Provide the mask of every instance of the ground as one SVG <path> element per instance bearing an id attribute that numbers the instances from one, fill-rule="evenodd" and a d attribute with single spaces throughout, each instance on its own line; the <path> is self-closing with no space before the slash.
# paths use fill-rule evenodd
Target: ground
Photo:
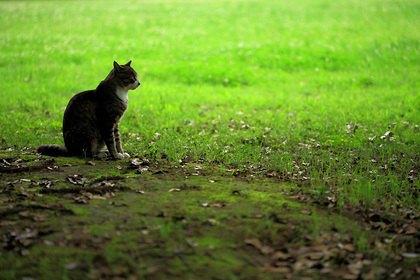
<path id="1" fill-rule="evenodd" d="M 311 197 L 298 191 L 296 185 L 282 181 L 275 171 L 243 172 L 224 166 L 211 165 L 185 160 L 176 165 L 155 164 L 144 158 L 134 158 L 122 161 L 42 157 L 30 151 L 25 152 L 1 151 L 1 181 L 0 198 L 1 204 L 1 279 L 8 279 L 102 279 L 220 279 L 413 279 L 420 276 L 418 263 L 419 233 L 420 224 L 413 212 L 394 220 L 379 211 L 371 211 L 358 207 L 338 207 L 333 195 L 324 203 L 311 201 Z"/>

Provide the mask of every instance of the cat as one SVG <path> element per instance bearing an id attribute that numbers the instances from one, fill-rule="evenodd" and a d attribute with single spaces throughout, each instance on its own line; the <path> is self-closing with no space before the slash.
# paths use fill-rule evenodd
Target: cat
<path id="1" fill-rule="evenodd" d="M 99 84 L 95 90 L 89 90 L 76 94 L 69 102 L 65 111 L 63 119 L 63 134 L 65 146 L 53 145 L 40 145 L 37 150 L 38 154 L 53 156 L 63 156 L 94 157 L 103 158 L 107 157 L 107 153 L 101 150 L 106 146 L 111 157 L 115 159 L 122 159 L 131 157 L 123 151 L 119 129 L 119 123 L 128 105 L 128 91 L 136 89 L 140 84 L 137 73 L 131 66 L 131 60 L 123 66 L 114 61 L 114 67 L 106 78 Z"/>

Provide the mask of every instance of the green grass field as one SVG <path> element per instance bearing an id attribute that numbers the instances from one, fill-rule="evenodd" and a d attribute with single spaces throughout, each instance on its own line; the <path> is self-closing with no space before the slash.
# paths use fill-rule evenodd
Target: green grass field
<path id="1" fill-rule="evenodd" d="M 96 87 L 108 74 L 114 60 L 123 64 L 130 60 L 143 85 L 129 94 L 129 107 L 120 125 L 125 150 L 132 156 L 171 166 L 177 165 L 182 160 L 230 170 L 247 178 L 262 178 L 270 173 L 282 183 L 291 183 L 294 192 L 321 202 L 333 195 L 342 209 L 351 204 L 364 209 L 382 209 L 389 215 L 404 216 L 409 211 L 419 214 L 420 121 L 420 0 L 385 1 L 373 0 L 334 1 L 330 0 L 274 1 L 179 1 L 0 1 L 0 130 L 0 145 L 3 150 L 12 149 L 16 155 L 33 150 L 40 144 L 62 144 L 62 116 L 69 99 L 76 93 Z"/>
<path id="2" fill-rule="evenodd" d="M 417 126 L 420 122 L 419 23 L 420 2 L 416 1 L 307 1 L 293 5 L 282 1 L 161 1 L 157 3 L 137 1 L 119 3 L 79 2 L 1 2 L 0 22 L 2 29 L 0 51 L 2 90 L 0 98 L 2 147 L 35 149 L 40 143 L 63 143 L 61 133 L 63 111 L 69 99 L 77 92 L 94 88 L 110 71 L 114 60 L 125 64 L 129 59 L 140 74 L 142 87 L 130 94 L 129 108 L 121 125 L 126 149 L 131 153 L 159 160 L 162 155 L 172 162 L 187 157 L 225 164 L 231 164 L 238 168 L 264 168 L 277 170 L 287 181 L 301 176 L 310 179 L 308 183 L 315 189 L 333 185 L 344 186 L 349 196 L 371 203 L 404 192 L 398 199 L 411 205 L 418 204 L 419 136 Z M 359 125 L 355 134 L 347 134 L 345 129 L 352 122 Z M 395 135 L 381 140 L 391 123 L 398 123 L 390 129 Z"/>

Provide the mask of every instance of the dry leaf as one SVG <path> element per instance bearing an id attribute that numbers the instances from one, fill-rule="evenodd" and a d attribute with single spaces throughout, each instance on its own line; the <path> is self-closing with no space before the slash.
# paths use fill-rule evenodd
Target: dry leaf
<path id="1" fill-rule="evenodd" d="M 348 269 L 351 274 L 355 275 L 359 275 L 363 267 L 363 262 L 361 261 L 357 261 L 359 262 L 352 263 L 347 266 Z"/>
<path id="2" fill-rule="evenodd" d="M 405 258 L 415 258 L 419 257 L 419 254 L 415 253 L 412 253 L 404 252 L 400 254 L 402 255 L 401 256 Z"/>
<path id="3" fill-rule="evenodd" d="M 389 131 L 387 131 L 384 135 L 380 136 L 380 139 L 383 140 L 387 138 L 389 138 L 393 136 L 394 134 L 393 132 Z"/>
<path id="4" fill-rule="evenodd" d="M 262 244 L 260 240 L 255 238 L 251 238 L 253 239 L 245 239 L 245 243 L 249 245 L 251 245 L 258 249 L 259 250 L 262 246 Z"/>
<path id="5" fill-rule="evenodd" d="M 310 215 L 313 213 L 309 210 L 301 210 L 301 214 L 306 215 Z"/>
<path id="6" fill-rule="evenodd" d="M 273 252 L 274 250 L 273 248 L 267 245 L 265 245 L 260 248 L 260 253 L 264 254 L 262 255 L 267 255 Z"/>
<path id="7" fill-rule="evenodd" d="M 136 159 L 131 160 L 130 165 L 131 163 L 131 167 L 136 167 L 140 166 L 143 162 L 136 158 Z"/>
<path id="8" fill-rule="evenodd" d="M 65 268 L 69 270 L 71 270 L 77 268 L 79 266 L 79 262 L 77 261 L 66 265 L 64 265 L 64 269 Z"/>
<path id="9" fill-rule="evenodd" d="M 171 188 L 171 190 L 170 188 L 168 192 L 178 192 L 182 190 L 179 188 Z"/>
<path id="10" fill-rule="evenodd" d="M 291 256 L 289 254 L 281 252 L 282 251 L 278 251 L 274 253 L 271 258 L 273 259 L 271 260 L 285 260 L 291 258 Z"/>
<path id="11" fill-rule="evenodd" d="M 342 250 L 343 249 L 349 252 L 354 252 L 355 250 L 355 246 L 353 244 L 347 243 L 349 244 L 345 244 L 342 246 Z"/>
<path id="12" fill-rule="evenodd" d="M 190 247 L 194 248 L 198 246 L 198 243 L 194 241 L 190 238 L 188 238 L 187 237 L 186 242 Z"/>
<path id="13" fill-rule="evenodd" d="M 268 272 L 284 274 L 287 274 L 291 272 L 291 270 L 290 268 L 285 266 L 283 267 L 278 267 L 268 266 L 263 269 L 263 271 Z"/>
<path id="14" fill-rule="evenodd" d="M 358 128 L 358 124 L 354 125 L 353 121 L 352 120 L 350 124 L 346 126 L 347 128 L 347 130 L 345 130 L 348 134 L 353 133 L 353 135 Z"/>
<path id="15" fill-rule="evenodd" d="M 408 226 L 405 230 L 405 234 L 410 235 L 417 233 L 417 229 L 413 226 Z"/>
<path id="16" fill-rule="evenodd" d="M 221 223 L 215 219 L 211 218 L 212 219 L 208 219 L 208 222 L 213 225 L 216 225 Z"/>
<path id="17" fill-rule="evenodd" d="M 82 196 L 74 198 L 74 201 L 77 203 L 87 204 L 89 202 L 83 197 Z"/>
<path id="18" fill-rule="evenodd" d="M 71 183 L 77 185 L 84 185 L 84 184 L 87 179 L 87 178 L 82 177 L 82 175 L 68 175 L 67 180 Z"/>
<path id="19" fill-rule="evenodd" d="M 98 195 L 91 195 L 87 197 L 91 200 L 106 200 L 106 197 Z"/>
<path id="20" fill-rule="evenodd" d="M 373 142 L 374 142 L 374 141 L 376 138 L 376 136 L 372 137 L 370 137 L 369 136 L 368 141 Z"/>
<path id="21" fill-rule="evenodd" d="M 136 173 L 141 174 L 142 174 L 147 171 L 148 171 L 148 168 L 146 167 L 139 167 L 137 171 L 136 172 Z"/>
<path id="22" fill-rule="evenodd" d="M 390 130 L 393 126 L 397 125 L 397 122 L 395 122 L 390 124 L 389 123 L 388 130 Z"/>
<path id="23" fill-rule="evenodd" d="M 245 239 L 245 243 L 253 246 L 258 249 L 261 254 L 266 255 L 267 255 L 273 252 L 274 250 L 273 248 L 267 245 L 263 245 L 261 241 L 259 239 L 255 238 L 251 239 Z"/>

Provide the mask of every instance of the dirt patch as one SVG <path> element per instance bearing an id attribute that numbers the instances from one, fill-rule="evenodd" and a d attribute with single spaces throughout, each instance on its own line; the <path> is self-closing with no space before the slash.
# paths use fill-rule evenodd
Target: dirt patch
<path id="1" fill-rule="evenodd" d="M 184 162 L 177 167 L 153 163 L 145 159 L 135 159 L 123 161 L 95 161 L 71 158 L 46 158 L 28 154 L 24 155 L 3 155 L 0 160 L 3 170 L 14 170 L 1 173 L 0 197 L 1 275 L 8 279 L 28 277 L 35 279 L 58 279 L 66 277 L 72 279 L 166 279 L 171 278 L 194 279 L 198 277 L 205 279 L 260 279 L 266 277 L 274 279 L 412 279 L 420 275 L 417 266 L 419 260 L 418 223 L 415 217 L 410 217 L 411 223 L 399 224 L 399 220 L 385 220 L 371 212 L 359 213 L 342 208 L 348 214 L 339 216 L 337 207 L 330 203 L 311 203 L 310 196 L 299 191 L 292 185 L 282 182 L 269 171 L 266 176 L 249 176 L 243 171 L 239 172 L 218 166 L 209 166 L 196 162 Z"/>

